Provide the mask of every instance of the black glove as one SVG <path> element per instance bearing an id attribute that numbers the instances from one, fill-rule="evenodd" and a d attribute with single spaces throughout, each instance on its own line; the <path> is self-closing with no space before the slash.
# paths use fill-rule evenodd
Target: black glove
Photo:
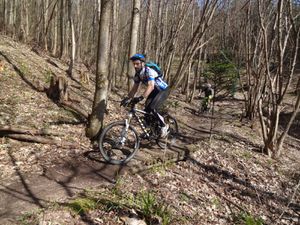
<path id="1" fill-rule="evenodd" d="M 119 105 L 123 106 L 127 106 L 129 104 L 130 100 L 130 98 L 129 97 L 125 97 L 121 102 L 121 104 Z"/>
<path id="2" fill-rule="evenodd" d="M 135 97 L 130 101 L 134 104 L 136 104 L 144 99 L 144 97 L 142 96 L 138 96 L 140 97 Z"/>

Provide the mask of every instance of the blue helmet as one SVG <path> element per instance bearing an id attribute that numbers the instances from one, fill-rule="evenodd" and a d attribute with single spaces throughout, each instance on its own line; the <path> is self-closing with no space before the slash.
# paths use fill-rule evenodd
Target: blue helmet
<path id="1" fill-rule="evenodd" d="M 143 62 L 145 62 L 145 55 L 141 54 L 134 54 L 131 58 L 130 56 L 130 60 L 135 61 L 135 60 L 139 60 Z"/>

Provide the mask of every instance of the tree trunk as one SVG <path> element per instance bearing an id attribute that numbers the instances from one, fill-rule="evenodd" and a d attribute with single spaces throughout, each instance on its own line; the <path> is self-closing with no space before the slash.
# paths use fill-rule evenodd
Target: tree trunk
<path id="1" fill-rule="evenodd" d="M 10 3 L 9 17 L 8 26 L 9 24 L 9 28 L 10 30 L 13 25 L 13 20 L 14 12 L 13 14 L 14 10 L 14 1 L 16 0 L 11 0 L 9 1 Z"/>
<path id="2" fill-rule="evenodd" d="M 63 57 L 64 51 L 64 0 L 59 0 L 61 1 L 60 8 L 60 47 L 59 58 L 61 59 Z"/>
<path id="3" fill-rule="evenodd" d="M 58 26 L 60 18 L 59 19 L 58 12 L 58 7 L 56 4 L 55 9 L 55 14 L 57 17 L 57 19 L 54 19 L 52 28 L 53 35 L 52 42 L 52 53 L 55 57 L 57 53 L 57 45 L 58 41 L 57 41 L 59 29 L 59 26 Z"/>
<path id="4" fill-rule="evenodd" d="M 23 41 L 24 37 L 22 29 L 23 12 L 22 9 L 22 1 L 17 1 L 15 7 L 16 15 L 14 27 L 15 27 L 14 31 L 15 35 L 19 41 L 20 40 Z"/>
<path id="5" fill-rule="evenodd" d="M 26 0 L 25 2 L 27 3 L 24 3 L 25 11 L 25 24 L 26 22 L 25 27 L 25 36 L 27 42 L 28 40 L 28 38 L 30 34 L 30 26 L 29 19 L 28 4 Z"/>
<path id="6" fill-rule="evenodd" d="M 104 115 L 106 110 L 107 100 L 108 78 L 108 69 L 109 47 L 108 43 L 109 41 L 109 31 L 111 15 L 112 4 L 112 0 L 102 0 L 101 5 L 101 13 L 99 27 L 98 46 L 97 57 L 96 80 L 96 87 L 95 92 L 92 112 L 89 118 L 89 122 L 87 126 L 86 133 L 87 137 L 91 139 L 95 138 L 99 133 L 103 125 Z"/>
<path id="7" fill-rule="evenodd" d="M 13 33 L 13 38 L 16 38 L 17 36 L 17 28 L 16 24 L 17 20 L 17 8 L 18 2 L 16 0 L 12 0 L 13 4 L 13 16 L 12 25 L 12 29 L 11 29 Z"/>
<path id="8" fill-rule="evenodd" d="M 22 0 L 24 1 L 21 1 L 21 5 L 20 14 L 22 15 L 21 17 L 20 26 L 20 30 L 22 34 L 22 38 L 24 42 L 27 42 L 29 33 L 29 21 L 28 8 L 28 4 L 26 0 Z"/>
<path id="9" fill-rule="evenodd" d="M 67 71 L 70 77 L 73 78 L 73 68 L 75 59 L 76 47 L 75 35 L 74 24 L 72 14 L 72 0 L 68 0 L 68 21 L 70 29 L 71 43 L 71 52 L 69 52 L 70 56 L 70 62 L 69 66 L 68 71 Z"/>
<path id="10" fill-rule="evenodd" d="M 142 51 L 145 55 L 148 55 L 149 46 L 150 42 L 151 32 L 151 26 L 150 28 L 151 22 L 151 16 L 152 4 L 152 0 L 148 0 L 147 5 L 147 12 L 146 19 L 145 23 L 144 32 Z"/>
<path id="11" fill-rule="evenodd" d="M 101 12 L 101 0 L 96 0 L 97 14 L 96 24 L 98 24 L 100 20 Z"/>
<path id="12" fill-rule="evenodd" d="M 48 51 L 48 47 L 47 34 L 47 29 L 48 13 L 48 6 L 49 8 L 48 3 L 49 5 L 48 0 L 44 0 L 43 3 L 43 10 L 44 14 L 43 19 L 43 40 L 44 48 L 47 52 Z"/>
<path id="13" fill-rule="evenodd" d="M 196 66 L 196 69 L 194 69 L 194 78 L 193 87 L 190 97 L 189 102 L 192 102 L 194 98 L 196 91 L 197 87 L 199 84 L 199 80 L 201 76 L 200 75 L 201 71 L 200 66 L 202 69 L 202 64 L 203 64 L 201 60 L 202 59 L 202 55 L 203 49 L 201 49 L 203 48 L 199 49 L 198 58 Z"/>
<path id="14" fill-rule="evenodd" d="M 117 34 L 118 28 L 118 14 L 117 10 L 119 5 L 117 0 L 113 0 L 113 6 L 112 21 L 111 40 L 110 44 L 111 54 L 110 60 L 109 79 L 109 90 L 114 89 L 116 85 L 116 71 L 118 59 L 118 54 L 117 56 L 118 48 L 118 40 L 119 42 L 118 36 L 118 32 Z"/>
<path id="15" fill-rule="evenodd" d="M 81 61 L 82 51 L 83 33 L 83 26 L 84 14 L 81 9 L 82 9 L 83 5 L 81 0 L 78 3 L 77 10 L 77 14 L 76 16 L 78 20 L 77 25 L 78 26 L 77 31 L 78 36 L 77 41 L 77 51 L 76 49 L 77 54 L 76 59 L 77 57 L 77 61 Z"/>
<path id="16" fill-rule="evenodd" d="M 141 3 L 140 0 L 134 0 L 133 3 L 132 17 L 131 26 L 131 34 L 130 38 L 129 57 L 136 53 L 138 40 L 138 34 L 140 19 L 140 7 Z M 128 66 L 127 75 L 128 80 L 127 82 L 128 90 L 129 92 L 132 86 L 132 82 L 134 73 L 134 69 L 132 66 L 130 61 L 128 61 Z"/>
<path id="17" fill-rule="evenodd" d="M 6 1 L 8 0 L 4 0 L 3 2 L 3 6 L 2 19 L 2 25 L 1 29 L 3 29 L 5 35 L 6 31 L 6 25 L 7 11 L 7 3 Z"/>
<path id="18" fill-rule="evenodd" d="M 186 102 L 190 101 L 189 100 L 190 90 L 190 86 L 191 70 L 191 64 L 190 62 L 189 67 L 187 72 L 186 83 L 185 88 Z"/>
<path id="19" fill-rule="evenodd" d="M 71 55 L 68 54 L 72 54 L 70 52 L 70 47 L 71 43 L 70 38 L 71 38 L 70 36 L 71 30 L 70 32 L 70 27 L 68 21 L 68 14 L 67 12 L 67 17 L 65 23 L 64 40 L 64 56 L 66 57 Z M 66 4 L 66 11 L 68 11 L 68 8 Z"/>
<path id="20" fill-rule="evenodd" d="M 274 157 L 278 157 L 280 154 L 284 139 L 294 119 L 299 107 L 299 96 L 296 103 L 294 112 L 287 126 L 280 136 L 278 132 L 279 122 L 279 116 L 282 110 L 283 100 L 291 84 L 292 79 L 294 75 L 294 71 L 296 66 L 300 35 L 300 26 L 295 22 L 295 18 L 292 14 L 293 10 L 291 1 L 287 1 L 279 0 L 275 6 L 270 2 L 259 0 L 258 3 L 259 29 L 261 29 L 262 37 L 262 41 L 260 44 L 260 48 L 262 53 L 261 68 L 263 71 L 262 79 L 259 79 L 256 84 L 264 80 L 262 87 L 263 86 L 264 91 L 260 91 L 259 110 L 260 121 L 262 128 L 265 152 Z M 277 65 L 274 69 L 270 69 L 272 64 L 270 60 L 276 58 Z M 265 13 L 274 7 L 274 13 Z M 274 26 L 269 26 L 270 21 L 275 21 Z M 289 62 L 284 61 L 287 56 L 289 57 Z M 262 101 L 264 104 L 265 111 L 263 114 L 263 108 Z"/>
<path id="21" fill-rule="evenodd" d="M 158 1 L 157 19 L 157 28 L 156 32 L 155 47 L 156 51 L 155 54 L 155 58 L 156 62 L 160 62 L 159 60 L 160 54 L 160 50 L 161 40 L 162 42 L 161 37 L 161 31 L 162 27 L 160 26 L 162 18 L 162 11 L 163 1 Z"/>
<path id="22" fill-rule="evenodd" d="M 47 48 L 48 50 L 51 49 L 51 53 L 52 52 L 53 46 L 53 42 L 55 30 L 56 30 L 55 27 L 56 20 L 55 19 L 57 5 L 58 1 L 56 1 L 53 6 L 48 20 L 46 25 L 45 34 L 46 37 L 50 37 L 48 38 L 50 39 L 46 38 L 47 44 Z M 51 2 L 48 7 L 50 8 Z M 50 44 L 50 47 L 49 46 L 48 44 Z"/>

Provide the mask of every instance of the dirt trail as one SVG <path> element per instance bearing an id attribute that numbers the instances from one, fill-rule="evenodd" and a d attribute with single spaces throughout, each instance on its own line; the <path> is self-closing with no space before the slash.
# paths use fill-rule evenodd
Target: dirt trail
<path id="1" fill-rule="evenodd" d="M 8 222 L 14 224 L 18 218 L 20 218 L 22 214 L 48 207 L 56 203 L 63 203 L 69 198 L 73 197 L 76 193 L 89 189 L 94 189 L 100 186 L 111 184 L 115 182 L 116 175 L 121 172 L 122 168 L 101 163 L 89 161 L 81 157 L 63 165 L 55 165 L 53 168 L 45 169 L 45 174 L 41 175 L 30 175 L 22 174 L 22 171 L 16 171 L 18 178 L 10 185 L 2 184 L 0 190 L 0 205 L 2 206 L 0 209 L 0 224 L 8 224 Z"/>
<path id="2" fill-rule="evenodd" d="M 52 162 L 52 165 L 42 166 L 43 174 L 28 174 L 17 166 L 17 162 L 13 161 L 15 172 L 15 179 L 9 184 L 2 183 L 0 189 L 0 203 L 3 207 L 0 210 L 0 224 L 15 223 L 18 218 L 23 214 L 50 206 L 56 203 L 61 203 L 65 202 L 76 194 L 87 189 L 95 189 L 101 186 L 114 184 L 119 175 L 128 171 L 130 167 L 122 167 L 109 165 L 102 161 L 98 152 L 92 151 L 87 151 L 82 154 L 76 154 L 64 160 L 56 161 Z M 182 137 L 186 144 L 191 143 L 195 143 L 203 138 L 206 134 L 202 137 L 200 135 L 189 138 L 193 130 L 198 133 L 199 127 L 188 126 L 190 130 L 184 129 Z M 143 156 L 145 152 L 154 151 L 158 152 L 157 148 L 152 149 L 146 146 L 140 149 L 140 151 L 133 161 L 136 161 L 139 156 Z M 136 162 L 131 167 L 137 166 Z M 141 165 L 143 162 L 139 162 Z"/>

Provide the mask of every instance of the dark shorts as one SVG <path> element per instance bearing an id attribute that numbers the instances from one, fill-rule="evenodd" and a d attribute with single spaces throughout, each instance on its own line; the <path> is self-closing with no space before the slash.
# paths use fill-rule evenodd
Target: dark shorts
<path id="1" fill-rule="evenodd" d="M 158 111 L 161 106 L 162 106 L 164 102 L 167 98 L 169 94 L 169 88 L 168 88 L 165 90 L 161 91 L 155 88 L 150 94 L 146 100 L 145 105 L 145 110 L 146 112 L 150 112 L 154 110 Z"/>

